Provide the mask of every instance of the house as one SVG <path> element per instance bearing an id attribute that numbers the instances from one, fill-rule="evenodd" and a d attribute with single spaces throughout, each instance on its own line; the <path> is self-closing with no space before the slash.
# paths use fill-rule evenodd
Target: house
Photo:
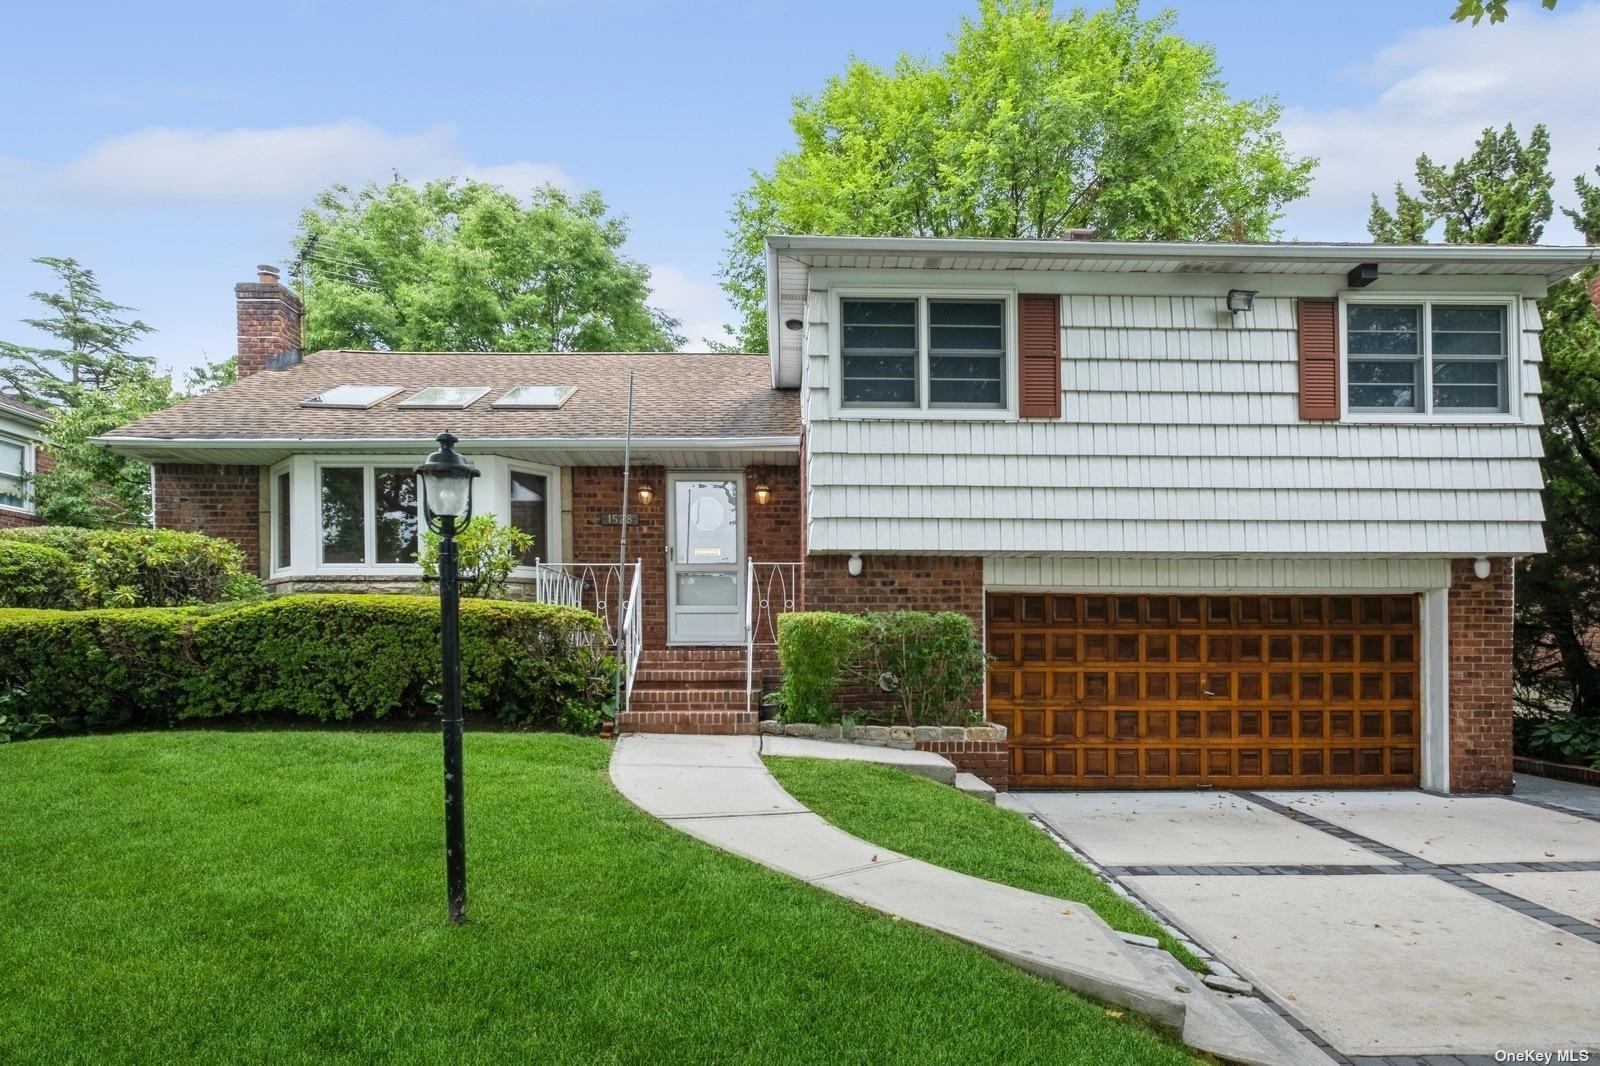
<path id="1" fill-rule="evenodd" d="M 1510 790 L 1512 561 L 1541 549 L 1538 301 L 1549 284 L 1600 256 L 1588 248 L 1163 243 L 779 236 L 768 239 L 769 358 L 667 354 L 522 355 L 299 352 L 299 303 L 270 270 L 239 287 L 240 382 L 105 435 L 106 447 L 153 462 L 158 523 L 236 539 L 275 589 L 414 587 L 415 495 L 407 470 L 447 428 L 482 470 L 476 506 L 536 537 L 518 577 L 527 595 L 596 605 L 619 642 L 646 646 L 622 729 L 749 731 L 757 725 L 742 671 L 769 658 L 773 614 L 793 608 L 958 610 L 981 625 L 992 660 L 984 697 L 1013 785 L 1044 787 L 1423 787 L 1452 793 Z"/>
<path id="2" fill-rule="evenodd" d="M 49 411 L 0 393 L 0 529 L 37 525 L 42 522 L 35 510 L 30 482 L 33 476 L 50 466 L 50 459 L 41 446 L 44 427 L 52 417 Z"/>

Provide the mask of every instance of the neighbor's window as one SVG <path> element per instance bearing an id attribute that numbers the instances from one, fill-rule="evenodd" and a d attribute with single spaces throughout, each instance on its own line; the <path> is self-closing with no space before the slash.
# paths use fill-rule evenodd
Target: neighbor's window
<path id="1" fill-rule="evenodd" d="M 882 298 L 848 298 L 841 300 L 841 404 L 846 407 L 999 409 L 1006 406 L 1005 301 L 996 299 Z"/>
<path id="2" fill-rule="evenodd" d="M 416 479 L 410 468 L 382 466 L 324 466 L 320 471 L 321 563 L 332 566 L 395 565 L 414 564 L 417 556 L 418 518 Z"/>
<path id="3" fill-rule="evenodd" d="M 1416 304 L 1349 304 L 1346 321 L 1348 409 L 1360 412 L 1431 412 L 1492 413 L 1509 411 L 1506 312 L 1504 305 L 1464 305 L 1423 302 Z"/>
<path id="4" fill-rule="evenodd" d="M 0 437 L 0 505 L 18 509 L 30 509 L 24 484 L 27 447 L 22 442 Z"/>
<path id="5" fill-rule="evenodd" d="M 276 480 L 276 536 L 274 564 L 277 569 L 287 568 L 290 564 L 291 534 L 292 529 L 291 512 L 291 475 L 287 470 L 278 474 Z"/>

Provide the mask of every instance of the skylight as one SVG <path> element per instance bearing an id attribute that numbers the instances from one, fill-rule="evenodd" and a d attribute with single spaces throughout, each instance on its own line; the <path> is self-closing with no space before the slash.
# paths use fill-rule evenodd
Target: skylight
<path id="1" fill-rule="evenodd" d="M 402 386 L 370 385 L 338 385 L 301 402 L 301 406 L 314 407 L 363 409 L 368 408 L 400 391 Z"/>
<path id="2" fill-rule="evenodd" d="M 424 388 L 402 401 L 397 406 L 411 408 L 436 408 L 461 409 L 469 406 L 481 398 L 489 391 L 488 387 L 433 386 Z"/>
<path id="3" fill-rule="evenodd" d="M 556 409 L 562 407 L 575 391 L 575 387 L 567 385 L 519 385 L 511 388 L 493 403 L 493 407 L 506 407 L 544 409 Z"/>

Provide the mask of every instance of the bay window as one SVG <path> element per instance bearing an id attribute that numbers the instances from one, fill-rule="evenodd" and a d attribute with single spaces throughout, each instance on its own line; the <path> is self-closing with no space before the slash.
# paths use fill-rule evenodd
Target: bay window
<path id="1" fill-rule="evenodd" d="M 409 467 L 369 465 L 328 465 L 319 467 L 320 564 L 331 567 L 408 566 L 416 563 L 418 523 L 416 480 Z"/>
<path id="2" fill-rule="evenodd" d="M 926 297 L 845 297 L 840 302 L 840 401 L 842 406 L 893 409 L 1003 409 L 1007 406 L 1006 365 L 1006 300 Z"/>
<path id="3" fill-rule="evenodd" d="M 520 565 L 532 566 L 541 561 L 553 561 L 549 532 L 550 475 L 512 468 L 509 477 L 509 525 L 532 537 L 532 542 L 519 558 Z"/>
<path id="4" fill-rule="evenodd" d="M 1511 410 L 1507 305 L 1425 301 L 1397 303 L 1349 303 L 1346 308 L 1347 409 L 1357 413 L 1504 413 Z"/>

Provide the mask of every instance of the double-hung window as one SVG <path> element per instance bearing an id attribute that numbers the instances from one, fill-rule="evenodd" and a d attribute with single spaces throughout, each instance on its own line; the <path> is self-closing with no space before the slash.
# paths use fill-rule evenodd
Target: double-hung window
<path id="1" fill-rule="evenodd" d="M 845 407 L 897 409 L 1003 409 L 1007 405 L 1006 372 L 1007 355 L 1005 299 L 848 297 L 841 299 L 841 404 Z"/>
<path id="2" fill-rule="evenodd" d="M 551 475 L 513 468 L 509 475 L 509 525 L 530 536 L 531 544 L 519 555 L 518 564 L 525 566 L 533 566 L 541 561 L 550 562 L 553 558 L 549 532 Z"/>
<path id="3" fill-rule="evenodd" d="M 22 441 L 7 437 L 0 437 L 0 506 L 21 510 L 32 510 L 26 487 L 28 446 Z"/>
<path id="4" fill-rule="evenodd" d="M 409 467 L 375 465 L 326 465 L 319 468 L 318 487 L 320 498 L 320 563 L 328 567 L 346 567 L 415 565 L 418 547 L 417 479 Z"/>
<path id="5" fill-rule="evenodd" d="M 1420 301 L 1413 303 L 1350 303 L 1346 310 L 1347 409 L 1359 413 L 1502 413 L 1510 411 L 1508 317 L 1507 305 Z"/>

